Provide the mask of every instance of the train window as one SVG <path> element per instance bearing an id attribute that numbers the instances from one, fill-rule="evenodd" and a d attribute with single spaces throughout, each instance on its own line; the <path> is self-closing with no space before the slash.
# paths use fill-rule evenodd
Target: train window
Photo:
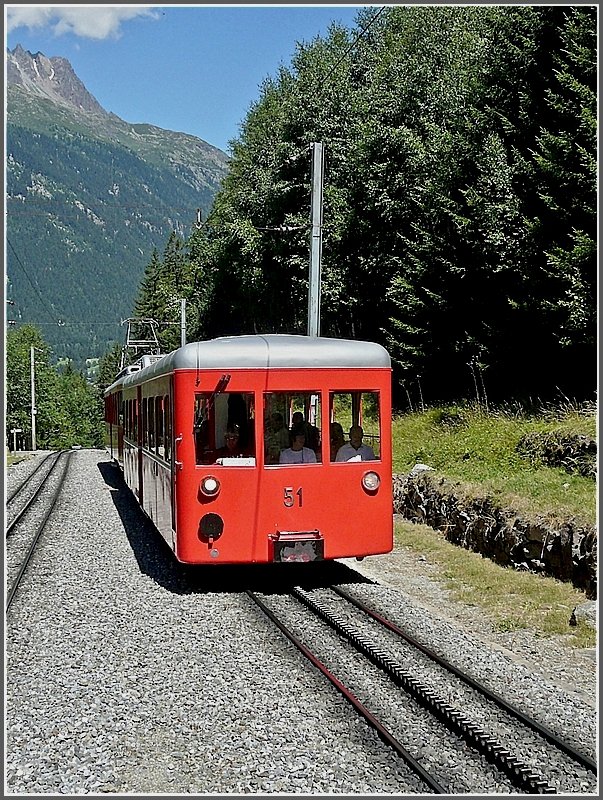
<path id="1" fill-rule="evenodd" d="M 165 456 L 164 439 L 164 419 L 163 398 L 159 396 L 155 398 L 155 410 L 156 432 L 156 451 L 157 455 L 163 458 Z"/>
<path id="2" fill-rule="evenodd" d="M 141 428 L 142 442 L 143 446 L 148 446 L 147 426 L 148 412 L 147 408 L 148 404 L 147 402 L 147 398 L 142 398 L 141 419 Z"/>
<path id="3" fill-rule="evenodd" d="M 166 460 L 169 461 L 171 456 L 171 412 L 169 395 L 164 396 L 164 422 L 165 432 L 164 445 L 165 451 L 164 455 Z"/>
<path id="4" fill-rule="evenodd" d="M 145 434 L 146 438 L 146 443 L 150 450 L 154 449 L 155 443 L 155 425 L 154 402 L 154 398 L 149 398 L 147 408 L 147 425 Z"/>
<path id="5" fill-rule="evenodd" d="M 343 461 L 341 462 L 379 459 L 381 450 L 380 419 L 380 399 L 379 392 L 349 391 L 331 392 L 329 398 L 330 440 L 330 461 Z"/>
<path id="6" fill-rule="evenodd" d="M 322 461 L 321 431 L 321 399 L 318 390 L 304 393 L 278 392 L 264 393 L 264 458 L 267 465 L 283 463 L 316 463 Z M 291 432 L 301 428 L 304 432 L 303 450 L 299 450 L 300 441 L 293 445 Z"/>
<path id="7" fill-rule="evenodd" d="M 218 458 L 231 457 L 255 458 L 255 400 L 253 393 L 222 392 L 217 394 L 213 393 L 199 393 L 195 394 L 194 427 L 193 433 L 195 442 L 196 464 L 215 463 Z M 227 442 L 226 432 L 234 431 L 237 435 L 236 439 L 229 437 Z"/>

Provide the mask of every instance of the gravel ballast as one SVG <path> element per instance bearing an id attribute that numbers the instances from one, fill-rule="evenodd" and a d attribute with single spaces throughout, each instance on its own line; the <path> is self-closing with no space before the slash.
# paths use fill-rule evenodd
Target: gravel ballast
<path id="1" fill-rule="evenodd" d="M 276 793 L 299 794 L 412 794 L 423 791 L 408 769 L 349 708 L 342 698 L 256 608 L 235 581 L 226 586 L 213 567 L 193 573 L 179 565 L 139 509 L 104 450 L 74 451 L 63 498 L 58 504 L 39 551 L 6 618 L 6 713 L 5 787 L 8 794 L 91 794 L 108 793 L 205 794 Z M 596 665 L 592 655 L 552 648 L 544 665 L 540 639 L 517 650 L 488 638 L 479 626 L 472 632 L 447 602 L 444 626 L 438 618 L 438 583 L 412 569 L 411 556 L 395 554 L 352 563 L 371 579 L 384 578 L 382 587 L 359 582 L 353 590 L 374 600 L 424 634 L 437 637 L 441 651 L 452 661 L 464 660 L 474 673 L 483 673 L 490 685 L 530 711 L 545 704 L 551 720 L 582 744 L 584 752 L 594 752 L 596 737 Z M 8 491 L 34 463 L 34 457 L 8 469 Z"/>

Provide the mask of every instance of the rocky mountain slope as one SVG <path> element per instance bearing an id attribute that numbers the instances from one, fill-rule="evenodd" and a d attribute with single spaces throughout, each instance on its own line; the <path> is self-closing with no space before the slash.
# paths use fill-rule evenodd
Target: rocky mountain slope
<path id="1" fill-rule="evenodd" d="M 197 208 L 205 216 L 227 170 L 228 155 L 197 137 L 143 124 L 130 124 L 102 108 L 77 77 L 67 59 L 29 53 L 19 46 L 7 53 L 6 177 L 7 181 L 7 296 L 14 301 L 13 320 L 38 324 L 57 357 L 71 357 L 80 369 L 88 358 L 101 356 L 111 341 L 121 341 L 124 335 L 119 321 L 131 315 L 138 285 L 155 247 L 161 253 L 172 230 L 186 236 L 197 217 Z"/>

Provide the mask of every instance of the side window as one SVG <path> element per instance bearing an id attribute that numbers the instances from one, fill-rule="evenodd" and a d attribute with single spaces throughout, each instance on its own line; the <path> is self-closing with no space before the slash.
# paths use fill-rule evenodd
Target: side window
<path id="1" fill-rule="evenodd" d="M 155 446 L 155 425 L 154 402 L 154 398 L 150 397 L 148 400 L 147 411 L 148 415 L 146 437 L 147 435 L 147 445 L 152 451 Z"/>
<path id="2" fill-rule="evenodd" d="M 381 447 L 380 416 L 380 398 L 378 392 L 351 391 L 330 392 L 329 403 L 330 435 L 329 457 L 332 462 L 340 462 L 376 460 L 380 459 Z"/>
<path id="3" fill-rule="evenodd" d="M 165 453 L 165 459 L 169 462 L 171 455 L 171 408 L 169 395 L 164 396 L 164 419 L 165 437 L 164 441 Z"/>
<path id="4" fill-rule="evenodd" d="M 264 424 L 264 457 L 266 465 L 307 463 L 320 463 L 323 458 L 321 423 L 321 398 L 319 390 L 296 394 L 285 392 L 273 392 L 265 393 L 263 414 Z"/>
<path id="5" fill-rule="evenodd" d="M 164 418 L 163 397 L 159 396 L 155 398 L 155 410 L 156 432 L 156 451 L 159 456 L 163 458 L 165 456 L 164 443 Z"/>
<path id="6" fill-rule="evenodd" d="M 148 447 L 148 429 L 147 425 L 148 419 L 148 405 L 147 398 L 143 398 L 141 402 L 142 402 L 142 417 L 141 421 L 142 429 L 142 442 L 143 446 Z"/>
<path id="7" fill-rule="evenodd" d="M 196 393 L 195 400 L 193 433 L 195 444 L 196 464 L 222 463 L 222 459 L 229 458 L 228 464 L 237 466 L 237 462 L 231 462 L 230 459 L 243 459 L 240 463 L 246 466 L 250 464 L 249 459 L 255 459 L 255 399 L 253 393 L 222 392 L 218 393 Z"/>

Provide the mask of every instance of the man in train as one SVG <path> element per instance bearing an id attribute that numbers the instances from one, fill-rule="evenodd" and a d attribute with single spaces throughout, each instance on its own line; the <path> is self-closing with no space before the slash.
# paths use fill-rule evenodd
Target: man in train
<path id="1" fill-rule="evenodd" d="M 349 431 L 350 441 L 340 447 L 337 453 L 336 462 L 359 461 L 377 460 L 375 454 L 372 448 L 362 442 L 364 433 L 362 427 L 358 425 L 353 425 Z"/>
<path id="2" fill-rule="evenodd" d="M 224 435 L 225 442 L 225 446 L 216 451 L 216 455 L 218 458 L 229 457 L 239 457 L 246 456 L 247 454 L 241 445 L 240 438 L 240 430 L 238 425 L 230 425 L 227 429 Z"/>

